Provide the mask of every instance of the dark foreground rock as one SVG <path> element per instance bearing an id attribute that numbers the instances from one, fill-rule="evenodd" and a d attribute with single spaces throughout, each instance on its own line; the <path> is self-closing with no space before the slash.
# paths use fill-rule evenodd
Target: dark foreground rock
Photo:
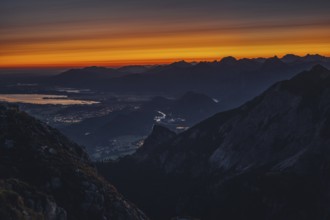
<path id="1" fill-rule="evenodd" d="M 70 141 L 55 130 L 22 112 L 13 106 L 1 105 L 0 112 L 0 219 L 12 220 L 23 219 L 64 220 L 94 220 L 127 219 L 137 220 L 148 219 L 141 211 L 128 201 L 110 184 L 98 175 L 94 167 L 83 149 Z"/>

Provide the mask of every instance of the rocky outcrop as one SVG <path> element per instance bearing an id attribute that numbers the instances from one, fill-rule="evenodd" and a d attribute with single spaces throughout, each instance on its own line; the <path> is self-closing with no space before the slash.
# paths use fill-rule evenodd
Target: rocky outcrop
<path id="1" fill-rule="evenodd" d="M 148 219 L 141 211 L 128 201 L 111 185 L 98 175 L 95 169 L 84 150 L 79 146 L 73 143 L 63 136 L 56 130 L 49 127 L 15 108 L 1 105 L 0 114 L 0 176 L 1 180 L 0 185 L 1 202 L 0 219 L 28 219 L 63 220 L 67 219 L 76 220 L 98 219 L 102 220 L 109 219 Z"/>
<path id="2" fill-rule="evenodd" d="M 150 156 L 156 151 L 157 151 L 157 146 L 161 145 L 159 144 L 170 140 L 177 135 L 176 134 L 176 133 L 163 126 L 155 124 L 153 127 L 151 134 L 147 137 L 144 141 L 143 147 L 139 148 L 135 154 L 134 155 L 134 160 L 143 160 Z"/>
<path id="3" fill-rule="evenodd" d="M 0 219 L 12 220 L 35 219 L 63 220 L 67 220 L 67 215 L 66 211 L 62 208 L 58 206 L 52 197 L 43 193 L 39 191 L 27 184 L 16 179 L 8 179 L 0 181 Z"/>

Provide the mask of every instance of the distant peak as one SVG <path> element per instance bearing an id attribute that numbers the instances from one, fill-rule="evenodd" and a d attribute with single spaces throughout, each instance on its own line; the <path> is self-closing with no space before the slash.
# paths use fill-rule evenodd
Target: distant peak
<path id="1" fill-rule="evenodd" d="M 144 140 L 144 144 L 138 149 L 135 155 L 135 158 L 141 160 L 143 160 L 143 158 L 147 157 L 153 150 L 166 141 L 172 138 L 176 135 L 176 133 L 165 127 L 157 124 L 156 123 L 153 127 L 151 134 Z"/>
<path id="2" fill-rule="evenodd" d="M 85 70 L 93 70 L 106 69 L 105 67 L 95 66 L 91 66 L 83 68 Z"/>
<path id="3" fill-rule="evenodd" d="M 287 54 L 285 55 L 281 58 L 290 57 L 301 57 L 294 54 Z"/>
<path id="4" fill-rule="evenodd" d="M 265 60 L 268 61 L 266 60 L 270 61 L 277 61 L 281 62 L 281 61 L 278 56 L 275 55 L 274 57 L 271 57 L 267 59 Z"/>
<path id="5" fill-rule="evenodd" d="M 283 61 L 289 63 L 298 61 L 302 59 L 303 58 L 294 54 L 288 54 L 284 55 L 281 59 Z"/>
<path id="6" fill-rule="evenodd" d="M 283 61 L 276 56 L 269 58 L 267 58 L 264 62 L 262 68 L 265 70 L 269 70 L 271 71 L 275 69 L 282 68 L 286 65 Z"/>
<path id="7" fill-rule="evenodd" d="M 238 60 L 234 57 L 232 56 L 228 56 L 223 58 L 220 60 L 220 63 L 232 65 L 236 63 L 237 61 Z"/>
<path id="8" fill-rule="evenodd" d="M 327 57 L 322 56 L 318 54 L 307 54 L 304 58 L 305 61 L 313 62 L 317 62 L 322 61 L 328 58 Z"/>
<path id="9" fill-rule="evenodd" d="M 290 80 L 281 82 L 281 86 L 285 89 L 290 91 L 295 94 L 297 94 L 303 96 L 310 94 L 315 94 L 316 92 L 323 91 L 321 90 L 329 87 L 330 79 L 330 71 L 321 65 L 315 65 L 311 70 L 300 73 L 291 79 Z"/>
<path id="10" fill-rule="evenodd" d="M 303 72 L 297 75 L 290 80 L 291 81 L 295 81 L 304 79 L 305 81 L 305 83 L 312 84 L 312 82 L 316 82 L 323 83 L 324 81 L 324 79 L 329 79 L 330 77 L 330 71 L 326 68 L 319 64 L 317 64 L 311 68 L 311 70 Z"/>
<path id="11" fill-rule="evenodd" d="M 318 54 L 306 54 L 305 58 L 306 57 L 324 57 Z"/>
<path id="12" fill-rule="evenodd" d="M 183 68 L 192 66 L 193 65 L 189 63 L 184 60 L 180 60 L 182 61 L 175 62 L 169 65 L 172 66 Z"/>
<path id="13" fill-rule="evenodd" d="M 330 71 L 328 69 L 323 66 L 319 64 L 318 64 L 314 66 L 313 66 L 311 70 L 313 72 L 323 72 Z"/>
<path id="14" fill-rule="evenodd" d="M 152 129 L 151 135 L 154 134 L 170 134 L 175 133 L 169 129 L 168 128 L 158 124 L 154 124 L 153 128 Z"/>

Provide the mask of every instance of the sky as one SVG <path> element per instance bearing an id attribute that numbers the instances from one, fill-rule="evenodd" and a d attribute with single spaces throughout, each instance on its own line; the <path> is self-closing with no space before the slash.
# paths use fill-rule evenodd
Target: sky
<path id="1" fill-rule="evenodd" d="M 218 60 L 226 56 L 234 56 L 238 58 L 249 57 L 268 57 L 276 55 L 281 56 L 288 53 L 293 53 L 298 55 L 313 54 L 319 54 L 330 56 L 330 0 L 188 0 L 58 0 L 0 0 L 0 68 L 75 67 L 95 65 L 100 66 L 119 66 L 133 64 L 156 64 L 167 63 L 179 60 L 195 61 L 208 60 Z"/>

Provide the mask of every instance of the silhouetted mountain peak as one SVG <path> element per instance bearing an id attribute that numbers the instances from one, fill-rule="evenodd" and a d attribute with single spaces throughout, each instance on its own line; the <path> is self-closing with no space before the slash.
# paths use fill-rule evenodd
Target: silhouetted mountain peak
<path id="1" fill-rule="evenodd" d="M 232 56 L 227 56 L 229 57 L 225 57 L 221 59 L 220 63 L 222 64 L 231 65 L 235 65 L 237 63 L 237 59 L 236 58 Z"/>
<path id="2" fill-rule="evenodd" d="M 316 96 L 316 94 L 322 92 L 324 88 L 329 86 L 330 84 L 330 71 L 321 65 L 315 65 L 310 71 L 306 71 L 299 74 L 294 77 L 290 80 L 281 82 L 280 84 L 282 88 L 286 89 L 291 92 L 302 96 L 308 96 L 312 95 Z"/>
<path id="3" fill-rule="evenodd" d="M 288 54 L 284 56 L 280 59 L 284 62 L 289 63 L 290 63 L 298 61 L 302 59 L 303 58 L 294 54 Z"/>
<path id="4" fill-rule="evenodd" d="M 311 70 L 307 71 L 305 71 L 297 75 L 290 80 L 288 81 L 292 83 L 297 83 L 299 82 L 303 84 L 305 84 L 301 86 L 303 86 L 307 87 L 314 86 L 315 83 L 319 84 L 323 84 L 327 82 L 329 80 L 330 76 L 330 70 L 329 70 L 321 65 L 320 64 L 316 64 Z"/>
<path id="5" fill-rule="evenodd" d="M 159 136 L 157 135 L 170 134 L 174 134 L 176 133 L 167 128 L 163 126 L 156 124 L 155 124 L 152 129 L 151 136 L 155 135 Z"/>
<path id="6" fill-rule="evenodd" d="M 328 58 L 324 56 L 317 54 L 308 54 L 305 56 L 303 56 L 303 57 L 292 54 L 287 54 L 281 58 L 282 61 L 286 63 L 291 63 L 299 61 L 302 62 L 327 62 Z"/>
<path id="7" fill-rule="evenodd" d="M 183 60 L 180 61 L 176 62 L 175 62 L 169 65 L 170 66 L 174 67 L 183 68 L 191 67 L 192 65 L 192 64 L 187 62 Z"/>
<path id="8" fill-rule="evenodd" d="M 276 56 L 269 58 L 265 60 L 261 68 L 263 70 L 270 71 L 274 71 L 274 70 L 283 68 L 287 66 L 283 61 Z"/>
<path id="9" fill-rule="evenodd" d="M 100 72 L 112 69 L 110 68 L 103 67 L 97 66 L 91 66 L 83 68 L 83 70 L 94 71 L 102 71 Z"/>
<path id="10" fill-rule="evenodd" d="M 329 71 L 329 70 L 320 64 L 318 64 L 314 66 L 311 70 L 311 72 L 315 72 L 313 73 L 317 72 L 324 73 L 328 73 Z"/>
<path id="11" fill-rule="evenodd" d="M 176 136 L 176 133 L 165 127 L 157 124 L 156 123 L 153 127 L 151 134 L 146 138 L 143 145 L 139 148 L 134 156 L 136 160 L 142 160 L 149 156 L 153 151 L 155 151 L 157 147 L 167 141 Z"/>
<path id="12" fill-rule="evenodd" d="M 117 69 L 118 71 L 132 74 L 137 74 L 146 72 L 151 69 L 155 67 L 151 66 L 148 66 L 136 65 L 131 65 L 127 66 L 124 66 Z"/>
<path id="13" fill-rule="evenodd" d="M 129 73 L 122 72 L 115 69 L 102 67 L 94 66 L 90 66 L 92 67 L 86 67 L 82 69 L 71 69 L 61 73 L 60 74 L 53 77 L 52 78 L 52 82 L 63 84 L 80 84 L 85 85 L 86 83 L 88 84 L 92 82 L 97 82 L 100 80 L 108 80 L 113 78 L 127 75 Z"/>
<path id="14" fill-rule="evenodd" d="M 308 54 L 304 57 L 305 61 L 314 62 L 323 61 L 321 60 L 325 59 L 327 58 L 318 54 Z"/>
<path id="15" fill-rule="evenodd" d="M 265 62 L 270 63 L 282 63 L 281 59 L 278 58 L 278 56 L 274 56 L 274 57 L 269 58 L 265 60 Z"/>

